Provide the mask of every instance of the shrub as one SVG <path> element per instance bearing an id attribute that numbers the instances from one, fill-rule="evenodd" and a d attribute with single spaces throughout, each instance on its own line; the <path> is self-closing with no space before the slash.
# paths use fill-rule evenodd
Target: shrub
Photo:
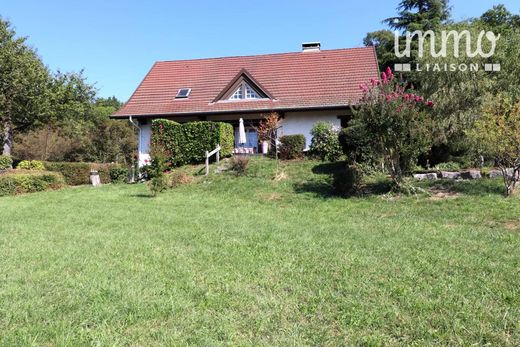
<path id="1" fill-rule="evenodd" d="M 491 98 L 485 105 L 482 114 L 479 119 L 475 122 L 474 127 L 469 133 L 472 140 L 477 144 L 476 147 L 480 154 L 493 158 L 496 164 L 502 172 L 506 197 L 513 195 L 520 176 L 520 102 L 514 101 L 509 96 L 499 95 Z M 512 170 L 511 174 L 508 174 L 508 170 Z"/>
<path id="2" fill-rule="evenodd" d="M 303 157 L 303 152 L 305 148 L 305 137 L 301 133 L 296 135 L 287 135 L 280 137 L 280 142 L 281 144 L 279 148 L 280 158 L 286 160 L 295 159 Z"/>
<path id="3" fill-rule="evenodd" d="M 237 176 L 245 175 L 247 171 L 250 159 L 246 156 L 236 156 L 231 159 L 231 163 L 230 168 L 233 172 L 234 171 Z"/>
<path id="4" fill-rule="evenodd" d="M 50 171 L 59 172 L 63 175 L 65 180 L 66 184 L 74 186 L 90 184 L 90 165 L 87 163 L 56 162 L 55 162 L 46 162 L 44 163 L 46 170 Z"/>
<path id="5" fill-rule="evenodd" d="M 111 182 L 110 170 L 113 168 L 117 168 L 122 167 L 118 164 L 100 163 L 65 162 L 44 162 L 45 169 L 49 171 L 59 172 L 64 176 L 66 184 L 74 186 L 81 185 L 86 185 L 90 184 L 90 171 L 93 170 L 98 172 L 101 182 L 105 184 Z"/>
<path id="6" fill-rule="evenodd" d="M 22 173 L 11 172 L 0 175 L 0 196 L 12 195 L 42 191 L 52 189 L 58 189 L 64 186 L 65 182 L 63 177 L 60 173 L 40 171 L 41 172 L 30 173 L 26 172 Z"/>
<path id="7" fill-rule="evenodd" d="M 128 179 L 129 170 L 127 168 L 120 166 L 114 166 L 116 167 L 111 167 L 109 170 L 109 174 L 111 182 L 114 183 L 126 183 Z"/>
<path id="8" fill-rule="evenodd" d="M 35 160 L 30 160 L 32 161 L 27 160 L 23 160 L 17 165 L 17 169 L 25 170 L 44 171 L 45 169 L 43 162 Z"/>
<path id="9" fill-rule="evenodd" d="M 0 155 L 0 170 L 4 170 L 9 169 L 12 167 L 13 163 L 13 159 L 9 156 Z"/>
<path id="10" fill-rule="evenodd" d="M 407 89 L 409 85 L 407 82 L 395 77 L 390 68 L 381 75 L 381 80 L 372 79 L 369 85 L 360 86 L 363 90 L 363 96 L 358 104 L 357 108 L 353 110 L 353 116 L 349 124 L 349 128 L 365 135 L 365 139 L 377 154 L 384 159 L 388 171 L 396 188 L 400 187 L 405 174 L 409 173 L 420 155 L 428 152 L 433 142 L 434 121 L 430 110 L 433 106 L 433 102 L 429 101 Z"/>
<path id="11" fill-rule="evenodd" d="M 148 183 L 148 187 L 154 197 L 168 188 L 168 179 L 165 173 L 167 166 L 167 159 L 168 161 L 167 153 L 161 148 L 155 148 L 151 154 L 152 160 L 149 168 L 151 175 L 150 180 Z"/>
<path id="12" fill-rule="evenodd" d="M 343 152 L 346 156 L 348 163 L 352 164 L 354 163 L 363 164 L 374 168 L 379 167 L 382 161 L 381 155 L 375 152 L 370 143 L 369 138 L 364 132 L 364 128 L 353 125 L 340 130 L 338 138 Z"/>
<path id="13" fill-rule="evenodd" d="M 455 162 L 447 162 L 438 164 L 435 166 L 435 170 L 441 171 L 456 171 L 461 169 L 461 165 L 459 163 Z"/>
<path id="14" fill-rule="evenodd" d="M 227 157 L 232 154 L 234 145 L 234 131 L 231 124 L 218 122 L 193 122 L 182 124 L 167 120 L 161 119 L 152 121 L 152 149 L 162 146 L 167 155 L 167 165 L 172 166 L 179 166 L 192 163 L 200 163 L 205 161 L 205 152 L 214 150 L 220 144 L 221 148 L 220 157 Z"/>
<path id="15" fill-rule="evenodd" d="M 151 165 L 149 163 L 148 165 L 144 165 L 139 168 L 139 177 L 146 180 L 153 178 L 153 170 Z"/>
<path id="16" fill-rule="evenodd" d="M 337 161 L 342 153 L 338 137 L 339 129 L 335 127 L 330 123 L 326 122 L 318 122 L 312 127 L 311 133 L 312 137 L 310 149 L 310 154 L 324 161 Z"/>
<path id="17" fill-rule="evenodd" d="M 336 194 L 345 197 L 354 195 L 360 193 L 363 176 L 363 170 L 358 165 L 352 164 L 354 165 L 346 165 L 342 166 L 339 170 L 335 171 L 333 177 L 333 187 Z"/>

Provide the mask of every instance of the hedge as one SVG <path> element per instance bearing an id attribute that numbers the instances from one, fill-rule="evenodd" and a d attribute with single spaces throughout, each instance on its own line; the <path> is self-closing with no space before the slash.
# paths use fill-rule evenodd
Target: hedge
<path id="1" fill-rule="evenodd" d="M 169 161 L 172 166 L 200 163 L 205 160 L 205 152 L 214 150 L 220 144 L 221 148 L 220 157 L 226 157 L 231 156 L 233 152 L 234 142 L 234 133 L 233 126 L 227 123 L 204 121 L 181 124 L 171 121 L 163 119 L 157 119 L 152 122 L 152 152 L 160 148 L 166 151 Z"/>
<path id="2" fill-rule="evenodd" d="M 280 158 L 286 160 L 299 158 L 303 157 L 303 152 L 305 148 L 305 137 L 301 133 L 296 135 L 286 135 L 280 137 L 280 145 L 279 150 L 280 154 Z"/>
<path id="3" fill-rule="evenodd" d="M 128 181 L 129 172 L 128 168 L 120 166 L 116 166 L 118 167 L 113 167 L 109 169 L 109 173 L 110 179 L 112 183 L 127 183 Z"/>
<path id="4" fill-rule="evenodd" d="M 54 172 L 38 171 L 29 172 L 25 171 L 18 172 L 14 171 L 9 171 L 0 175 L 0 196 L 14 195 L 18 194 L 35 192 L 62 188 L 65 184 L 63 176 L 59 173 Z"/>
<path id="5" fill-rule="evenodd" d="M 78 185 L 86 185 L 90 184 L 90 174 L 91 170 L 97 171 L 100 177 L 101 183 L 106 184 L 111 182 L 110 170 L 113 168 L 118 168 L 122 166 L 118 164 L 80 163 L 82 162 L 44 162 L 45 169 L 49 171 L 58 172 L 62 174 L 67 185 L 77 186 Z"/>

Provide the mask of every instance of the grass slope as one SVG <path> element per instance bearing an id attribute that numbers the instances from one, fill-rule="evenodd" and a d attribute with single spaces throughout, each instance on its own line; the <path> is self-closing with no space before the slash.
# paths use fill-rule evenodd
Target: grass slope
<path id="1" fill-rule="evenodd" d="M 519 249 L 520 245 L 520 198 L 505 200 L 500 194 L 500 182 L 466 183 L 459 187 L 465 194 L 457 198 L 435 199 L 425 197 L 387 198 L 379 196 L 344 199 L 329 196 L 330 166 L 308 161 L 285 164 L 286 180 L 273 182 L 274 162 L 256 159 L 247 177 L 236 178 L 230 174 L 213 175 L 195 184 L 179 187 L 155 198 L 149 198 L 145 185 L 85 187 L 0 199 L 0 345 L 112 345 L 429 345 L 520 345 Z"/>

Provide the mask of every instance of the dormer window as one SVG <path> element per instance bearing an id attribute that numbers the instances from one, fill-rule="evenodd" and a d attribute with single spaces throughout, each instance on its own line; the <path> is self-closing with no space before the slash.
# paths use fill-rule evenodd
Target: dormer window
<path id="1" fill-rule="evenodd" d="M 257 82 L 251 74 L 244 69 L 241 69 L 238 73 L 221 91 L 212 102 L 233 101 L 244 101 L 251 100 L 249 101 L 260 100 L 276 100 L 258 81 Z"/>
<path id="2" fill-rule="evenodd" d="M 191 88 L 180 88 L 175 98 L 178 99 L 184 98 L 188 98 L 189 95 L 191 91 Z"/>
<path id="3" fill-rule="evenodd" d="M 262 99 L 263 97 L 251 87 L 248 83 L 244 81 L 238 87 L 229 98 L 229 100 L 239 100 L 258 99 Z"/>

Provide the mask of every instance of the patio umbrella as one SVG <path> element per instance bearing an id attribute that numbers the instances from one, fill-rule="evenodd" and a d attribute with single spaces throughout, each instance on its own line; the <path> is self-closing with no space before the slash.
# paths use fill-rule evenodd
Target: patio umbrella
<path id="1" fill-rule="evenodd" d="M 240 118 L 239 123 L 239 144 L 242 145 L 246 143 L 247 142 L 245 130 L 244 123 L 242 118 Z"/>

